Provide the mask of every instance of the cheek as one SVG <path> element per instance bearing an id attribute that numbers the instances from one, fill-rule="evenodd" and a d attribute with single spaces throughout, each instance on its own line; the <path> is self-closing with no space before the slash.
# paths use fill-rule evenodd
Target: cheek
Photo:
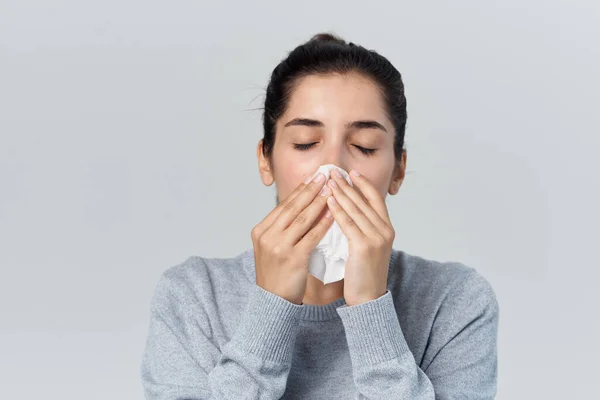
<path id="1" fill-rule="evenodd" d="M 310 177 L 316 172 L 318 165 L 314 166 L 314 162 L 299 160 L 292 151 L 288 155 L 283 152 L 280 152 L 273 166 L 274 171 L 274 175 L 276 182 L 282 189 L 286 188 L 292 191 L 300 184 Z"/>
<path id="2" fill-rule="evenodd" d="M 282 199 L 286 197 L 297 188 L 300 184 L 304 182 L 306 178 L 311 177 L 314 173 L 313 169 L 307 168 L 302 169 L 293 166 L 293 164 L 283 164 L 274 166 L 274 172 L 275 182 L 277 186 L 277 191 L 280 198 Z"/>

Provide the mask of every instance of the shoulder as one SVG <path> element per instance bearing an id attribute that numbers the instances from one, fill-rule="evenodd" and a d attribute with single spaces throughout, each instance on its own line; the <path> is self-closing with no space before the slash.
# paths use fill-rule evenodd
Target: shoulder
<path id="1" fill-rule="evenodd" d="M 398 250 L 393 250 L 394 254 L 390 279 L 395 286 L 409 297 L 416 298 L 425 298 L 435 303 L 440 308 L 446 303 L 464 307 L 471 301 L 475 301 L 479 304 L 484 304 L 489 307 L 498 309 L 496 294 L 491 284 L 476 268 L 457 261 L 442 261 L 429 259 L 411 254 Z"/>
<path id="2" fill-rule="evenodd" d="M 166 280 L 179 282 L 186 281 L 193 281 L 205 279 L 210 276 L 218 278 L 243 275 L 249 257 L 253 255 L 250 248 L 232 257 L 225 258 L 209 257 L 194 255 L 189 257 L 183 261 L 166 269 L 162 274 L 161 278 Z"/>
<path id="3" fill-rule="evenodd" d="M 175 311 L 172 307 L 183 307 L 199 301 L 215 301 L 216 296 L 223 292 L 222 288 L 235 286 L 239 287 L 251 283 L 249 272 L 249 258 L 254 256 L 251 248 L 231 257 L 226 258 L 206 257 L 196 255 L 190 256 L 184 260 L 165 269 L 160 275 L 153 294 L 152 307 L 157 309 L 172 308 L 167 311 Z"/>

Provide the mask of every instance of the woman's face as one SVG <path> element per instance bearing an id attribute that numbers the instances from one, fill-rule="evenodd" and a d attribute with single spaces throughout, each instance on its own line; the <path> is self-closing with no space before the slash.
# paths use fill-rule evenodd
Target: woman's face
<path id="1" fill-rule="evenodd" d="M 334 164 L 349 172 L 353 169 L 365 176 L 374 186 L 383 198 L 398 191 L 404 177 L 406 158 L 405 151 L 401 162 L 397 162 L 394 155 L 394 127 L 386 115 L 381 92 L 372 81 L 356 73 L 345 74 L 311 75 L 300 79 L 293 91 L 285 112 L 276 124 L 276 133 L 272 156 L 272 169 L 262 152 L 262 138 L 257 149 L 261 176 L 264 184 L 269 185 L 275 182 L 277 190 L 277 203 L 288 196 L 299 184 L 314 174 L 321 164 Z"/>

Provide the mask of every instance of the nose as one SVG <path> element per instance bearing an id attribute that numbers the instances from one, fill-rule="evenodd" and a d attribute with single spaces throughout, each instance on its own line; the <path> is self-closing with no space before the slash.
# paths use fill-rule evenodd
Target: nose
<path id="1" fill-rule="evenodd" d="M 347 158 L 341 145 L 339 146 L 333 144 L 323 149 L 323 156 L 321 161 L 321 165 L 330 164 L 336 165 L 337 167 L 341 168 L 347 172 L 349 172 L 349 167 L 346 158 Z"/>

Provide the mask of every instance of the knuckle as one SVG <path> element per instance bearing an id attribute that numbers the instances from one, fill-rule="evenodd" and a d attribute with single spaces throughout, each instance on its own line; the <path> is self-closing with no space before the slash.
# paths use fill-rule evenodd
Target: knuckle
<path id="1" fill-rule="evenodd" d="M 298 224 L 299 225 L 303 225 L 307 220 L 307 216 L 303 213 L 301 213 L 294 219 L 294 223 Z"/>
<path id="2" fill-rule="evenodd" d="M 290 249 L 284 244 L 280 243 L 276 243 L 272 248 L 271 251 L 274 256 L 279 259 L 283 259 L 287 257 L 290 253 Z"/>
<path id="3" fill-rule="evenodd" d="M 266 235 L 262 235 L 258 238 L 257 242 L 259 246 L 266 248 L 268 247 L 269 241 Z"/>
<path id="4" fill-rule="evenodd" d="M 355 225 L 355 223 L 352 217 L 347 214 L 344 217 L 345 223 L 349 225 Z"/>
<path id="5" fill-rule="evenodd" d="M 283 250 L 281 246 L 282 245 L 277 244 L 273 246 L 271 250 L 272 253 L 277 256 L 281 256 L 283 254 Z"/>
<path id="6" fill-rule="evenodd" d="M 316 230 L 310 230 L 303 236 L 309 241 L 315 241 L 318 237 L 317 232 L 314 231 Z"/>
<path id="7" fill-rule="evenodd" d="M 251 231 L 251 237 L 253 241 L 255 241 L 259 238 L 260 234 L 259 235 L 259 230 L 258 226 L 255 226 Z"/>
<path id="8" fill-rule="evenodd" d="M 290 213 L 294 211 L 295 206 L 294 202 L 291 201 L 286 203 L 283 206 L 283 212 Z"/>
<path id="9" fill-rule="evenodd" d="M 385 237 L 381 235 L 377 235 L 374 239 L 374 244 L 378 249 L 387 245 L 387 241 Z"/>
<path id="10" fill-rule="evenodd" d="M 393 241 L 395 238 L 395 230 L 392 228 L 388 228 L 386 232 L 386 236 L 385 236 L 388 241 Z"/>

